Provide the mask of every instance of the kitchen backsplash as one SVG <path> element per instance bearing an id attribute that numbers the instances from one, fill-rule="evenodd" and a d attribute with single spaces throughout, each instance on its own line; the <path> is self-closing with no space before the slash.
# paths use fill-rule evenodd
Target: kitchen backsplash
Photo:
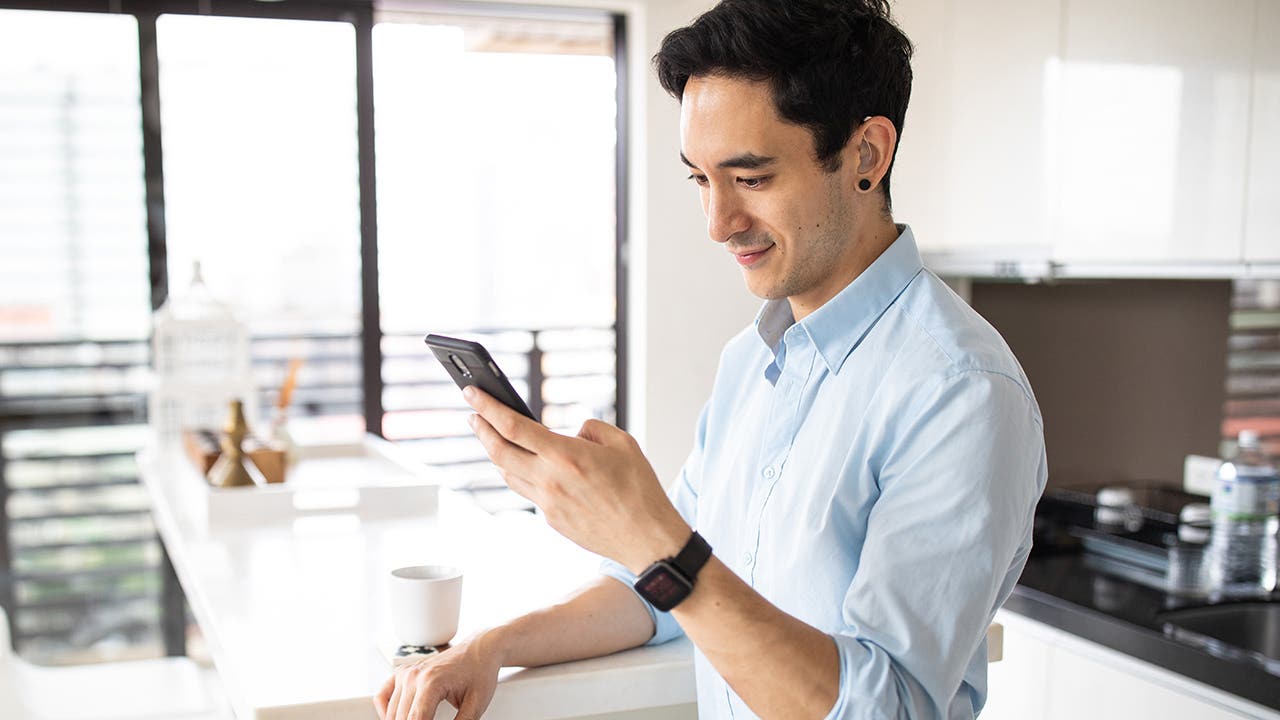
<path id="1" fill-rule="evenodd" d="M 1190 454 L 1217 455 L 1225 428 L 1229 431 L 1238 418 L 1269 415 L 1280 428 L 1280 310 L 1269 311 L 1267 332 L 1240 329 L 1243 317 L 1262 321 L 1264 314 L 1250 310 L 1259 294 L 1229 281 L 1109 280 L 1030 284 L 1007 282 L 972 282 L 970 303 L 1002 333 L 1029 376 L 1044 418 L 1051 486 L 1117 481 L 1140 481 L 1180 487 L 1184 456 Z M 1274 370 L 1245 374 L 1227 368 L 1264 357 L 1273 359 Z M 1254 393 L 1241 392 L 1246 377 L 1257 375 Z M 1224 408 L 1233 413 L 1224 423 Z"/>

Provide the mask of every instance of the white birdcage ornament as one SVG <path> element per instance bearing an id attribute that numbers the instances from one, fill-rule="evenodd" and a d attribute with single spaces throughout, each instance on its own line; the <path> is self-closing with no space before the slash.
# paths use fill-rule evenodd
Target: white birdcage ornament
<path id="1" fill-rule="evenodd" d="M 216 300 L 203 281 L 200 266 L 196 263 L 191 284 L 183 294 L 171 296 L 153 316 L 153 354 L 155 379 L 150 399 L 150 424 L 159 442 L 179 441 L 183 429 L 215 429 L 220 427 L 230 401 L 238 399 L 243 402 L 246 416 L 251 420 L 257 417 L 257 402 L 251 368 L 248 331 L 227 305 Z"/>

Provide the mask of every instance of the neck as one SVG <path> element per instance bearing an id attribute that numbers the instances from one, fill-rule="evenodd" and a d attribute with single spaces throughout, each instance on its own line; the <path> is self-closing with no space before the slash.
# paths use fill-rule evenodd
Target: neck
<path id="1" fill-rule="evenodd" d="M 856 232 L 848 252 L 843 254 L 836 269 L 819 285 L 799 295 L 788 297 L 795 322 L 799 322 L 826 303 L 863 273 L 896 240 L 900 233 L 892 220 L 879 218 L 874 222 Z"/>

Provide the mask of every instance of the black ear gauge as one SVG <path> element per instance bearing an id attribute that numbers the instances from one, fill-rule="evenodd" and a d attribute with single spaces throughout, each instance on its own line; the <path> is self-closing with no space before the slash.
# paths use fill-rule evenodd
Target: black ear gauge
<path id="1" fill-rule="evenodd" d="M 859 181 L 858 185 L 859 189 L 865 192 L 870 190 L 872 186 L 871 180 L 864 178 Z"/>

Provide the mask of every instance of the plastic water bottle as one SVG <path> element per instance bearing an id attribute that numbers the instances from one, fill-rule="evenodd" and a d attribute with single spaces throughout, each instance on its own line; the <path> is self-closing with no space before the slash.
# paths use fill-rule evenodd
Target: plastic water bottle
<path id="1" fill-rule="evenodd" d="M 1211 501 L 1212 527 L 1209 551 L 1209 587 L 1211 594 L 1220 597 L 1251 597 L 1268 594 L 1276 588 L 1277 531 L 1280 526 L 1280 477 L 1262 449 L 1256 432 L 1245 430 L 1240 433 L 1237 453 L 1220 466 Z"/>

